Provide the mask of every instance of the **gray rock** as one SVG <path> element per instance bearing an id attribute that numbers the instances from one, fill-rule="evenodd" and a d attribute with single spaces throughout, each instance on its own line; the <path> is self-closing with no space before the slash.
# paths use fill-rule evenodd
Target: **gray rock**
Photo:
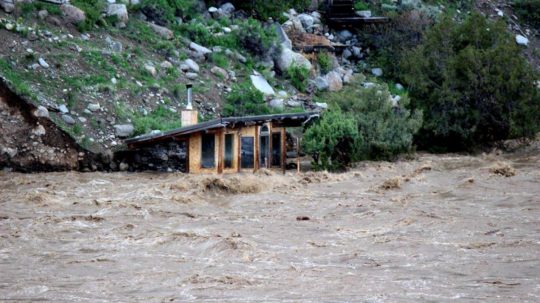
<path id="1" fill-rule="evenodd" d="M 275 93 L 274 89 L 272 88 L 265 78 L 261 75 L 251 75 L 250 78 L 252 83 L 255 88 L 261 92 L 266 95 L 274 95 Z"/>
<path id="2" fill-rule="evenodd" d="M 86 16 L 83 10 L 82 10 L 77 7 L 70 4 L 62 4 L 60 7 L 63 16 L 67 23 L 72 23 L 76 24 L 82 22 L 86 21 Z"/>
<path id="3" fill-rule="evenodd" d="M 163 61 L 160 65 L 161 68 L 165 69 L 169 69 L 173 68 L 173 64 L 171 62 L 164 60 L 166 61 Z"/>
<path id="4" fill-rule="evenodd" d="M 305 14 L 301 14 L 297 16 L 305 30 L 313 26 L 315 21 L 313 17 L 311 15 Z"/>
<path id="5" fill-rule="evenodd" d="M 198 78 L 198 74 L 192 72 L 188 72 L 187 74 L 186 72 L 186 77 L 191 80 L 194 80 Z"/>
<path id="6" fill-rule="evenodd" d="M 105 37 L 105 41 L 109 49 L 114 52 L 118 53 L 123 51 L 123 45 L 121 42 L 113 40 L 110 36 Z"/>
<path id="7" fill-rule="evenodd" d="M 341 77 L 340 73 L 339 73 L 335 71 L 330 71 L 325 77 L 325 78 L 328 83 L 328 90 L 331 91 L 338 91 L 342 89 L 343 87 L 342 77 Z"/>
<path id="8" fill-rule="evenodd" d="M 351 83 L 354 77 L 353 75 L 353 71 L 354 70 L 350 69 L 342 76 L 343 82 L 343 84 L 347 84 Z"/>
<path id="9" fill-rule="evenodd" d="M 125 163 L 126 162 L 121 162 L 119 165 L 119 170 L 122 171 L 127 171 L 129 168 L 129 164 Z"/>
<path id="10" fill-rule="evenodd" d="M 321 76 L 320 76 L 316 78 L 313 82 L 318 91 L 324 91 L 328 89 L 329 88 L 329 84 L 326 78 Z"/>
<path id="11" fill-rule="evenodd" d="M 87 119 L 83 117 L 78 117 L 78 120 L 82 123 L 86 123 L 87 121 Z"/>
<path id="12" fill-rule="evenodd" d="M 92 112 L 94 112 L 100 110 L 100 108 L 101 108 L 99 103 L 90 103 L 89 105 L 88 103 L 87 109 Z"/>
<path id="13" fill-rule="evenodd" d="M 344 50 L 342 54 L 342 56 L 344 59 L 348 59 L 353 56 L 353 54 L 348 48 Z"/>
<path id="14" fill-rule="evenodd" d="M 40 66 L 42 66 L 44 68 L 48 68 L 50 67 L 48 63 L 42 58 L 39 58 L 38 62 Z"/>
<path id="15" fill-rule="evenodd" d="M 274 99 L 269 102 L 269 106 L 272 108 L 280 109 L 284 108 L 284 100 L 279 98 L 275 98 L 277 99 Z"/>
<path id="16" fill-rule="evenodd" d="M 69 113 L 69 110 L 65 104 L 62 104 L 58 106 L 58 110 L 62 113 L 65 114 Z"/>
<path id="17" fill-rule="evenodd" d="M 277 62 L 278 67 L 282 72 L 286 72 L 292 65 L 296 65 L 307 68 L 307 69 L 311 70 L 312 66 L 309 60 L 299 53 L 297 53 L 287 48 L 283 48 Z"/>
<path id="18" fill-rule="evenodd" d="M 48 11 L 46 10 L 40 10 L 38 13 L 38 18 L 42 20 L 46 19 L 49 15 Z"/>
<path id="19" fill-rule="evenodd" d="M 115 132 L 117 137 L 122 138 L 126 138 L 132 136 L 134 132 L 134 126 L 131 124 L 123 124 L 119 125 L 114 125 Z"/>
<path id="20" fill-rule="evenodd" d="M 39 125 L 32 130 L 32 134 L 38 136 L 44 136 L 46 134 L 46 130 L 45 129 L 42 125 Z"/>
<path id="21" fill-rule="evenodd" d="M 160 36 L 165 39 L 170 40 L 174 38 L 174 32 L 169 29 L 165 27 L 157 25 L 152 23 L 148 23 L 148 24 L 152 30 Z"/>
<path id="22" fill-rule="evenodd" d="M 528 46 L 529 42 L 529 39 L 524 36 L 520 35 L 516 35 L 515 39 L 517 44 L 520 45 L 524 46 Z"/>
<path id="23" fill-rule="evenodd" d="M 282 26 L 276 26 L 275 28 L 278 38 L 280 42 L 280 45 L 284 48 L 292 49 L 292 42 L 289 38 Z"/>
<path id="24" fill-rule="evenodd" d="M 10 13 L 14 11 L 15 7 L 15 4 L 13 0 L 0 0 L 0 6 L 6 13 Z"/>
<path id="25" fill-rule="evenodd" d="M 287 102 L 287 106 L 292 107 L 301 107 L 303 103 L 303 102 L 296 100 L 288 100 Z"/>
<path id="26" fill-rule="evenodd" d="M 220 10 L 222 13 L 224 15 L 228 17 L 229 17 L 234 13 L 236 9 L 234 5 L 229 2 L 226 3 L 220 6 Z"/>
<path id="27" fill-rule="evenodd" d="M 237 60 L 241 62 L 241 63 L 245 63 L 247 62 L 247 58 L 239 53 L 238 52 L 234 52 L 236 53 L 234 54 Z"/>
<path id="28" fill-rule="evenodd" d="M 209 49 L 194 42 L 192 42 L 189 44 L 189 48 L 203 55 L 209 54 L 213 52 Z"/>
<path id="29" fill-rule="evenodd" d="M 395 88 L 401 91 L 402 90 L 404 90 L 404 86 L 402 84 L 398 83 L 396 83 L 395 86 Z"/>
<path id="30" fill-rule="evenodd" d="M 63 117 L 62 118 L 66 124 L 71 125 L 75 124 L 76 123 L 75 120 L 69 115 L 65 114 L 61 116 Z"/>
<path id="31" fill-rule="evenodd" d="M 346 41 L 351 39 L 353 38 L 353 34 L 348 30 L 345 29 L 340 31 L 337 34 L 338 39 L 342 42 L 346 42 Z"/>
<path id="32" fill-rule="evenodd" d="M 186 59 L 184 62 L 184 63 L 188 68 L 188 70 L 190 70 L 194 72 L 198 73 L 200 72 L 200 68 L 199 66 L 194 60 L 190 59 Z"/>
<path id="33" fill-rule="evenodd" d="M 14 158 L 18 153 L 18 152 L 17 148 L 2 147 L 2 153 L 8 155 L 10 158 Z"/>
<path id="34" fill-rule="evenodd" d="M 211 72 L 215 75 L 220 76 L 223 78 L 221 79 L 227 80 L 229 76 L 226 70 L 217 66 L 215 66 L 211 68 Z"/>
<path id="35" fill-rule="evenodd" d="M 129 21 L 129 18 L 127 8 L 125 4 L 123 4 L 109 3 L 106 12 L 107 16 L 115 16 L 119 22 L 121 22 L 125 24 Z"/>
<path id="36" fill-rule="evenodd" d="M 317 102 L 316 101 L 315 106 L 318 108 L 323 109 L 327 109 L 328 107 L 327 103 Z"/>
<path id="37" fill-rule="evenodd" d="M 352 48 L 352 52 L 353 56 L 359 59 L 362 57 L 361 48 L 356 46 L 353 46 Z"/>
<path id="38" fill-rule="evenodd" d="M 371 71 L 371 73 L 375 76 L 379 77 L 383 75 L 383 72 L 381 68 L 373 68 Z"/>
<path id="39" fill-rule="evenodd" d="M 34 116 L 38 118 L 49 118 L 49 112 L 46 107 L 40 105 L 40 106 L 36 107 L 38 108 L 34 111 Z"/>
<path id="40" fill-rule="evenodd" d="M 144 68 L 148 73 L 154 77 L 157 75 L 157 71 L 155 67 L 154 66 L 149 64 L 145 64 L 144 67 Z"/>

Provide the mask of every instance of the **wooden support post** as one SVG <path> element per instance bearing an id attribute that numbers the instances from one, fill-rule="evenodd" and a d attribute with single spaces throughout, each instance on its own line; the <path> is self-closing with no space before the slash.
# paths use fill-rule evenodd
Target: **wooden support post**
<path id="1" fill-rule="evenodd" d="M 217 139 L 218 148 L 217 159 L 218 157 L 217 166 L 217 170 L 218 174 L 222 174 L 224 169 L 224 129 L 220 129 L 217 133 L 218 141 Z"/>
<path id="2" fill-rule="evenodd" d="M 297 136 L 296 140 L 297 142 L 297 173 L 299 174 L 301 170 L 300 167 L 300 140 Z"/>
<path id="3" fill-rule="evenodd" d="M 259 127 L 260 126 L 255 126 L 254 129 L 255 132 L 254 137 L 255 137 L 254 144 L 254 158 L 255 156 L 254 163 L 254 167 L 253 171 L 256 172 L 260 167 L 259 158 L 260 160 L 260 154 L 259 156 L 260 150 L 260 145 L 259 140 L 260 142 L 259 134 L 260 136 Z"/>
<path id="4" fill-rule="evenodd" d="M 286 129 L 284 126 L 281 130 L 281 164 L 283 172 L 284 175 L 286 172 L 286 163 L 287 159 L 286 148 Z"/>

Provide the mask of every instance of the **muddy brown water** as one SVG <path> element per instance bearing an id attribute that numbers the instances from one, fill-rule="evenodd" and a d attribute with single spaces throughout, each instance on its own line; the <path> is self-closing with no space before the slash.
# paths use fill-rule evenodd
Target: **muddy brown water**
<path id="1" fill-rule="evenodd" d="M 28 175 L 11 173 L 0 173 L 0 301 L 99 302 L 540 302 L 540 152 L 534 151 L 502 156 L 419 155 L 418 159 L 393 163 L 363 163 L 349 173 L 338 175 L 325 174 L 283 175 L 269 173 L 221 177 L 172 174 L 82 173 L 55 173 Z M 493 165 L 509 165 L 515 169 L 515 175 L 507 177 L 493 173 Z"/>

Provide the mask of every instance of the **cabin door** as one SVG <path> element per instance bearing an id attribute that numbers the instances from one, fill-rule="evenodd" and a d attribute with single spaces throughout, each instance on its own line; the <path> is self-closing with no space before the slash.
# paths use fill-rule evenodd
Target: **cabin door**
<path id="1" fill-rule="evenodd" d="M 240 155 L 241 159 L 241 169 L 254 169 L 254 137 L 250 136 L 242 136 L 241 139 L 241 151 Z"/>

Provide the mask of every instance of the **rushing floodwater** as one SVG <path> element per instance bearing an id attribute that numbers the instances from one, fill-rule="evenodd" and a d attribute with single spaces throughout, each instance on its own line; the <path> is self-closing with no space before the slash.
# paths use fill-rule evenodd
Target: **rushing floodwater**
<path id="1" fill-rule="evenodd" d="M 508 156 L 420 156 L 418 160 L 393 163 L 366 163 L 349 173 L 341 175 L 311 174 L 298 176 L 270 174 L 247 175 L 245 180 L 231 175 L 221 179 L 206 176 L 188 176 L 173 174 L 149 174 L 59 173 L 27 175 L 0 172 L 0 301 L 96 302 L 455 302 L 540 302 L 540 156 L 536 151 Z M 516 176 L 504 177 L 489 170 L 498 161 L 504 161 L 516 169 Z M 261 192 L 249 194 L 231 194 L 224 189 L 232 190 L 239 185 L 241 192 Z M 226 186 L 213 186 L 221 180 L 231 182 Z"/>

